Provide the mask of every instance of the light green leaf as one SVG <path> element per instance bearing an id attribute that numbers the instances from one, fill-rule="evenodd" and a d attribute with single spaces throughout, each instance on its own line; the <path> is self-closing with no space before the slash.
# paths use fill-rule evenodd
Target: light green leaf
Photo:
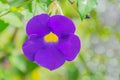
<path id="1" fill-rule="evenodd" d="M 7 4 L 3 4 L 1 1 L 0 4 L 0 12 L 4 11 L 5 10 L 9 9 L 9 5 Z"/>
<path id="2" fill-rule="evenodd" d="M 39 0 L 39 1 L 44 3 L 47 4 L 48 7 L 54 0 Z"/>
<path id="3" fill-rule="evenodd" d="M 97 0 L 77 0 L 78 7 L 77 5 L 78 9 L 78 11 L 80 15 L 82 21 L 88 13 L 93 9 L 94 9 L 97 4 Z"/>
<path id="4" fill-rule="evenodd" d="M 26 72 L 26 64 L 21 55 L 16 54 L 16 52 L 12 53 L 12 55 L 10 56 L 10 60 L 11 64 L 17 68 L 21 71 L 24 72 Z"/>
<path id="5" fill-rule="evenodd" d="M 27 9 L 25 9 L 22 13 L 22 14 L 24 17 L 24 19 L 26 22 L 30 20 L 33 16 L 33 14 Z"/>
<path id="6" fill-rule="evenodd" d="M 78 18 L 79 16 L 79 14 L 73 7 L 69 2 L 68 0 L 59 0 L 58 2 L 61 8 L 64 15 L 69 17 L 70 18 Z"/>
<path id="7" fill-rule="evenodd" d="M 32 2 L 32 10 L 33 16 L 36 15 L 43 13 L 45 13 L 47 10 L 47 4 L 44 3 L 39 1 L 38 3 L 36 0 L 35 0 L 33 1 Z"/>
<path id="8" fill-rule="evenodd" d="M 16 27 L 20 27 L 24 25 L 23 24 L 21 20 L 20 21 L 19 17 L 12 13 L 10 13 L 5 15 L 1 17 L 0 18 L 0 19 L 7 23 L 10 23 L 8 24 L 12 25 Z"/>

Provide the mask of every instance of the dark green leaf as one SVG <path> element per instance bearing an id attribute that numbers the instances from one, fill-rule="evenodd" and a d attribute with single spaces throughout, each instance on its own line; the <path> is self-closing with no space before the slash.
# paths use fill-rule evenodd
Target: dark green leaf
<path id="1" fill-rule="evenodd" d="M 79 73 L 78 69 L 74 64 L 70 64 L 68 68 L 68 80 L 77 80 L 79 75 Z"/>
<path id="2" fill-rule="evenodd" d="M 30 3 L 27 5 L 29 12 L 32 12 L 32 3 Z"/>
<path id="3" fill-rule="evenodd" d="M 8 23 L 3 22 L 5 21 L 0 20 L 0 32 L 2 32 L 6 27 L 7 29 Z"/>
<path id="4" fill-rule="evenodd" d="M 27 68 L 27 72 L 31 72 L 36 68 L 39 66 L 35 63 L 33 62 L 31 62 L 27 60 L 26 62 Z"/>

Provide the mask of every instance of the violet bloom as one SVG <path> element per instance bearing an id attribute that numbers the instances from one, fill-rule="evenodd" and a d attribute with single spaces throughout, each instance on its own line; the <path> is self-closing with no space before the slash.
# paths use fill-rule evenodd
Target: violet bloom
<path id="1" fill-rule="evenodd" d="M 28 22 L 27 26 L 26 31 L 29 37 L 23 45 L 23 50 L 24 54 L 30 61 L 34 61 L 35 62 L 39 65 L 49 69 L 49 70 L 53 70 L 59 67 L 64 64 L 65 60 L 70 61 L 72 61 L 76 57 L 80 50 L 80 41 L 78 37 L 74 34 L 75 30 L 75 26 L 72 21 L 68 18 L 64 16 L 60 15 L 55 15 L 50 17 L 50 16 L 46 14 L 43 14 L 35 16 Z"/>

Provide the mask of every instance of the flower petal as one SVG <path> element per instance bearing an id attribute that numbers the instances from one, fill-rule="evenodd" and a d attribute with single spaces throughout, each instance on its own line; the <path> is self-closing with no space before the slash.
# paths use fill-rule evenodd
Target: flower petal
<path id="1" fill-rule="evenodd" d="M 29 35 L 33 34 L 37 34 L 41 36 L 43 36 L 49 33 L 50 31 L 49 27 L 47 26 L 48 18 L 49 20 L 49 15 L 45 14 L 41 14 L 41 15 L 34 16 L 28 23 L 26 29 L 27 34 Z"/>
<path id="2" fill-rule="evenodd" d="M 34 61 L 34 57 L 37 51 L 40 49 L 44 48 L 44 44 L 43 46 L 44 42 L 43 44 L 43 39 L 36 35 L 31 35 L 29 39 L 27 39 L 23 45 L 22 50 L 23 48 L 24 55 L 26 56 L 28 60 L 33 61 Z"/>
<path id="3" fill-rule="evenodd" d="M 65 60 L 65 58 L 64 54 L 57 50 L 57 49 L 53 44 L 49 44 L 48 43 L 47 48 L 39 50 L 35 56 L 35 60 L 37 64 L 44 67 L 50 69 L 48 70 L 53 70 L 59 67 L 64 64 Z"/>
<path id="4" fill-rule="evenodd" d="M 48 21 L 48 25 L 52 30 L 52 32 L 60 36 L 61 35 L 65 34 L 66 35 L 70 33 L 74 33 L 75 31 L 75 26 L 73 22 L 71 21 L 73 20 L 71 20 L 65 16 L 60 15 L 57 15 L 50 17 Z"/>
<path id="5" fill-rule="evenodd" d="M 63 52 L 66 57 L 66 58 L 68 61 L 72 61 L 74 58 L 75 60 L 75 58 L 79 52 L 80 50 L 81 45 L 80 42 L 79 38 L 75 35 L 74 34 L 70 34 L 67 40 L 66 39 L 66 38 L 60 42 L 59 46 L 58 44 L 58 49 L 62 52 Z"/>

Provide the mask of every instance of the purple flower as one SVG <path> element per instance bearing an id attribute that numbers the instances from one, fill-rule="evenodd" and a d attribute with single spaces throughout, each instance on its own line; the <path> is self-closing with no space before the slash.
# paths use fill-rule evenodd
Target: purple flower
<path id="1" fill-rule="evenodd" d="M 72 61 L 76 57 L 80 50 L 81 45 L 80 42 L 79 38 L 74 34 L 75 30 L 75 26 L 72 21 L 68 18 L 64 16 L 60 15 L 55 15 L 50 17 L 50 16 L 46 14 L 43 14 L 35 16 L 28 22 L 27 26 L 26 31 L 29 37 L 23 45 L 23 50 L 24 54 L 30 61 L 34 61 L 39 65 L 49 69 L 49 70 L 53 70 L 59 67 L 64 64 L 65 60 L 70 61 Z"/>

